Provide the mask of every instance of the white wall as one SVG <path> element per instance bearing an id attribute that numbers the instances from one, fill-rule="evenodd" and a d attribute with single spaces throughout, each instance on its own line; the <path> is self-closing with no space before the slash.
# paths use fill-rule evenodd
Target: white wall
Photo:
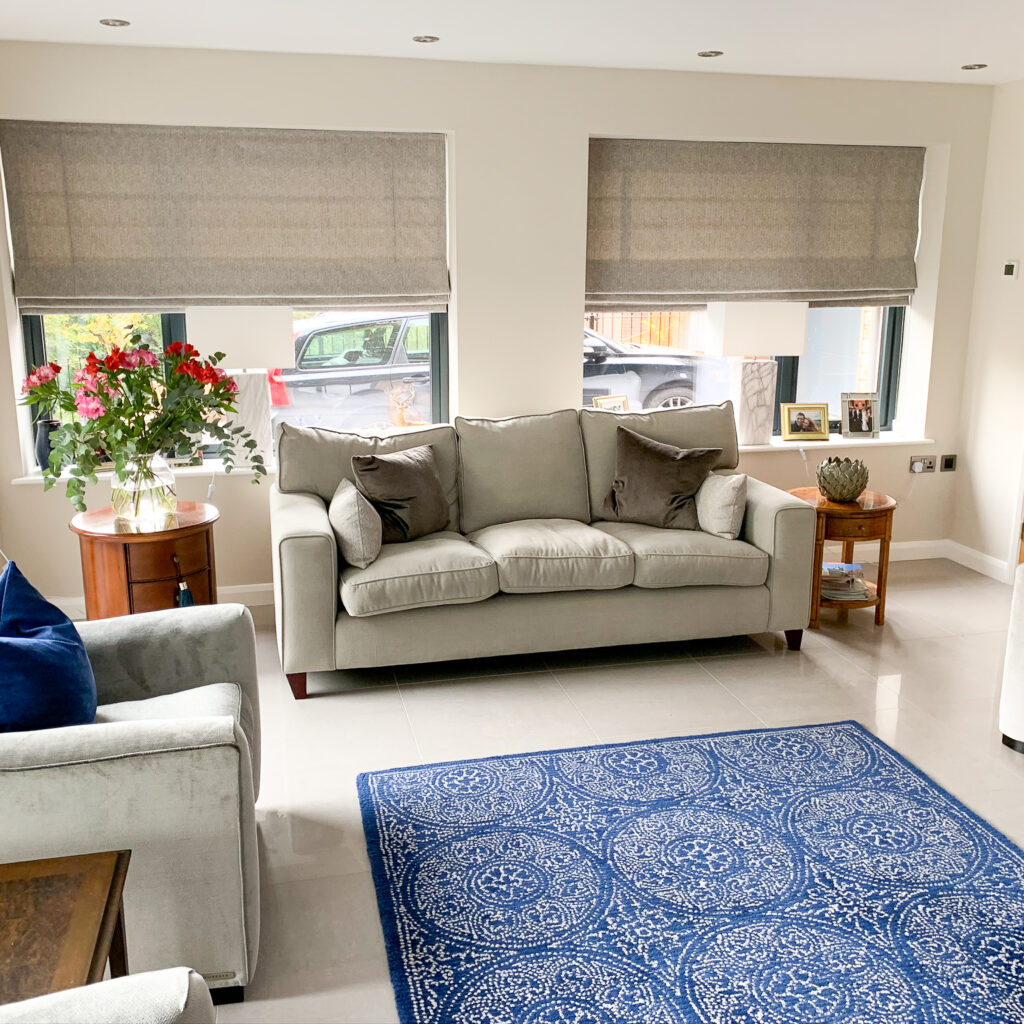
<path id="1" fill-rule="evenodd" d="M 972 318 L 966 364 L 966 381 L 963 408 L 963 455 L 952 535 L 954 540 L 1010 567 L 1016 562 L 1021 524 L 1022 485 L 1024 467 L 1024 275 L 1012 281 L 1001 276 L 1004 261 L 1024 261 L 1024 198 L 1021 191 L 1024 162 L 1024 81 L 995 89 Z"/>
<path id="2" fill-rule="evenodd" d="M 583 380 L 578 341 L 583 309 L 588 139 L 591 135 L 839 143 L 918 144 L 930 147 L 919 304 L 907 394 L 921 399 L 908 413 L 936 440 L 935 451 L 957 451 L 964 342 L 968 330 L 992 91 L 986 87 L 469 64 L 318 56 L 0 43 L 0 116 L 33 119 L 447 132 L 449 143 L 451 216 L 453 408 L 466 414 L 503 415 L 577 405 Z M 47 594 L 80 592 L 77 553 L 66 527 L 70 509 L 56 493 L 6 483 L 22 471 L 11 444 L 0 445 L 0 538 Z M 265 491 L 233 479 L 219 483 L 218 574 L 221 585 L 259 584 L 270 580 Z M 896 539 L 926 540 L 950 535 L 954 475 L 918 479 L 913 497 L 896 516 Z M 908 489 L 907 449 L 870 449 L 871 485 L 903 498 Z M 744 469 L 785 488 L 809 482 L 796 451 L 744 458 Z M 0 434 L 13 436 L 15 421 L 11 369 L 0 359 Z M 185 483 L 185 497 L 195 497 L 199 483 Z"/>

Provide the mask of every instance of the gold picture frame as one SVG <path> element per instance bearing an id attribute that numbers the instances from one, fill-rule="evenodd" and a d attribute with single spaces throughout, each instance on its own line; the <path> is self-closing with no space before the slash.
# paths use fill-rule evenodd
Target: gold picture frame
<path id="1" fill-rule="evenodd" d="M 628 396 L 624 395 L 608 395 L 606 396 L 597 396 L 592 399 L 592 405 L 594 408 L 617 412 L 629 412 Z"/>
<path id="2" fill-rule="evenodd" d="M 810 403 L 794 402 L 792 403 L 780 403 L 780 419 L 782 439 L 786 441 L 808 440 L 829 441 L 828 410 L 828 403 Z"/>

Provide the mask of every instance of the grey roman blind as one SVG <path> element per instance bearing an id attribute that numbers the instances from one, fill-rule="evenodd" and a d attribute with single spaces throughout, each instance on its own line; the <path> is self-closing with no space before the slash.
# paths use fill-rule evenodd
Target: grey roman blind
<path id="1" fill-rule="evenodd" d="M 586 294 L 587 310 L 660 310 L 698 307 L 710 301 L 806 299 L 814 305 L 906 305 L 916 286 L 915 253 L 917 247 L 924 149 L 913 147 L 818 145 L 592 139 L 590 144 Z"/>
<path id="2" fill-rule="evenodd" d="M 205 304 L 275 304 L 309 308 L 412 307 L 418 310 L 444 309 L 448 296 L 444 136 L 416 134 L 0 121 L 0 156 L 5 177 L 13 249 L 16 297 L 22 312 L 174 308 Z"/>

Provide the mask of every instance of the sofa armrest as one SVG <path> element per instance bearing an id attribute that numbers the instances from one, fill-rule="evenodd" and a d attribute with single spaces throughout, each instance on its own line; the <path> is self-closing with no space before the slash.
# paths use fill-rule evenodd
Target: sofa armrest
<path id="1" fill-rule="evenodd" d="M 156 1024 L 215 1024 L 216 1013 L 207 985 L 199 974 L 186 966 L 118 978 L 0 1006 L 0 1024 L 52 1024 L 55 1020 L 68 1024 L 138 1024 L 142 1020 Z"/>
<path id="2" fill-rule="evenodd" d="M 337 542 L 329 521 L 325 503 L 318 495 L 302 492 L 284 493 L 275 485 L 270 492 L 272 555 L 278 644 L 283 669 L 287 673 L 303 673 L 311 671 L 331 671 L 335 669 L 335 625 L 338 611 L 339 577 Z"/>
<path id="3" fill-rule="evenodd" d="M 132 855 L 125 886 L 126 932 L 132 969 L 139 972 L 187 963 L 220 985 L 246 985 L 256 962 L 259 937 L 259 883 L 254 798 L 247 743 L 230 716 L 107 723 L 0 735 L 0 860 L 7 862 L 128 848 Z"/>
<path id="4" fill-rule="evenodd" d="M 747 502 L 742 535 L 742 539 L 767 553 L 770 559 L 766 585 L 771 593 L 767 630 L 792 630 L 806 628 L 810 617 L 810 604 L 813 579 L 812 568 L 816 526 L 816 512 L 809 504 L 748 475 L 747 484 Z"/>

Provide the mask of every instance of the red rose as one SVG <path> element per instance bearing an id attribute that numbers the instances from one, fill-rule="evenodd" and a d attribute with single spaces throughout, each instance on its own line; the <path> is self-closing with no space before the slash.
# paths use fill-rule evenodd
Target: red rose
<path id="1" fill-rule="evenodd" d="M 186 359 L 177 366 L 174 373 L 188 376 L 198 381 L 201 380 L 202 365 L 194 359 Z"/>

